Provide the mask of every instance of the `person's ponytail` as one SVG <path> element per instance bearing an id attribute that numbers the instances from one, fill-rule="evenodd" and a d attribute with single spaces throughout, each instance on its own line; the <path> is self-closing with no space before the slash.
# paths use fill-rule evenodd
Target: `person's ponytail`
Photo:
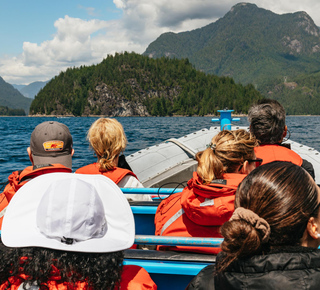
<path id="1" fill-rule="evenodd" d="M 197 172 L 204 184 L 209 184 L 212 180 L 223 178 L 223 174 L 236 172 L 240 165 L 247 159 L 252 159 L 254 155 L 254 147 L 258 146 L 258 143 L 253 135 L 242 129 L 233 131 L 225 130 L 220 132 L 212 138 L 211 142 L 207 145 L 207 149 L 196 154 L 196 158 L 198 162 Z"/>
<path id="2" fill-rule="evenodd" d="M 226 254 L 224 260 L 220 261 L 217 266 L 217 271 L 223 271 L 235 260 L 239 258 L 244 257 L 258 253 L 261 249 L 262 244 L 267 242 L 269 240 L 270 232 L 270 227 L 268 223 L 257 215 L 249 210 L 242 208 L 237 208 L 230 220 L 222 225 L 221 229 L 221 233 L 224 238 L 221 247 L 222 251 Z"/>
<path id="3" fill-rule="evenodd" d="M 197 172 L 198 174 L 201 178 L 203 182 L 203 184 L 207 184 L 211 182 L 212 180 L 222 178 L 222 176 L 224 172 L 224 168 L 223 164 L 220 159 L 216 156 L 215 151 L 209 147 L 207 149 L 201 152 L 197 153 L 196 158 L 198 162 Z"/>

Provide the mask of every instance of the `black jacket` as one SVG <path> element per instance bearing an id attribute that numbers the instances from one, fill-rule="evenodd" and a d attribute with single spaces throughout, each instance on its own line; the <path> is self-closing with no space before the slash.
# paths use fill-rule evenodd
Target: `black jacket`
<path id="1" fill-rule="evenodd" d="M 266 255 L 256 255 L 251 258 L 238 260 L 232 263 L 224 273 L 218 275 L 214 275 L 214 265 L 210 265 L 203 269 L 190 283 L 186 289 L 191 290 L 238 290 L 247 289 L 245 290 L 257 289 L 261 290 L 270 289 L 281 290 L 292 289 L 296 290 L 305 289 L 311 290 L 320 289 L 320 250 L 301 247 L 296 247 L 289 249 L 282 249 L 280 253 L 275 251 Z M 220 253 L 216 259 L 222 258 Z"/>

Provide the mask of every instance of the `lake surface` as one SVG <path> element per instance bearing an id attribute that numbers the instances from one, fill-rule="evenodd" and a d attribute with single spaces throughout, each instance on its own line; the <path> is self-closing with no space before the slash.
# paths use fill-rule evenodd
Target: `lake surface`
<path id="1" fill-rule="evenodd" d="M 0 182 L 6 181 L 8 176 L 12 171 L 19 170 L 31 165 L 26 150 L 29 145 L 31 134 L 36 125 L 42 122 L 52 120 L 67 124 L 73 137 L 75 153 L 73 159 L 73 170 L 97 160 L 89 146 L 86 137 L 87 132 L 90 126 L 97 118 L 93 117 L 62 118 L 48 117 L 0 117 L 0 127 L 2 147 L 0 151 Z M 154 145 L 171 138 L 178 138 L 191 132 L 217 125 L 211 121 L 212 117 L 121 117 L 116 119 L 123 125 L 128 141 L 128 145 L 124 155 L 128 155 L 146 147 Z M 286 122 L 291 134 L 290 139 L 304 144 L 314 148 L 320 151 L 320 116 L 288 116 Z M 240 126 L 248 126 L 247 117 L 242 117 L 239 122 L 233 122 Z"/>

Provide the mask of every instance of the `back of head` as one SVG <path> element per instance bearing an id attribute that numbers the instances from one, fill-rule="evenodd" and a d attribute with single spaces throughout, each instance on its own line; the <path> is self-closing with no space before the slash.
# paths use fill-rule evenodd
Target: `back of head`
<path id="1" fill-rule="evenodd" d="M 15 194 L 7 208 L 2 227 L 1 237 L 4 244 L 11 247 L 22 247 L 35 246 L 68 251 L 101 253 L 119 251 L 129 248 L 133 244 L 134 236 L 134 224 L 132 212 L 127 201 L 119 187 L 111 180 L 101 175 L 62 173 L 49 173 L 37 177 L 27 183 Z M 19 227 L 18 235 L 23 235 L 23 239 L 16 239 L 16 228 Z"/>
<path id="2" fill-rule="evenodd" d="M 221 228 L 221 232 L 224 238 L 221 248 L 226 255 L 224 260 L 217 266 L 221 270 L 225 269 L 235 259 L 261 253 L 277 247 L 300 245 L 302 237 L 310 217 L 317 216 L 318 200 L 318 189 L 315 183 L 304 169 L 296 165 L 289 162 L 281 162 L 277 161 L 260 166 L 250 173 L 242 182 L 239 186 L 236 193 L 235 204 L 236 211 L 229 221 L 224 224 Z M 256 217 L 249 221 L 243 217 L 237 217 L 237 210 L 245 210 Z"/>
<path id="3" fill-rule="evenodd" d="M 31 135 L 30 142 L 30 148 L 34 165 L 51 164 L 56 164 L 58 163 L 70 168 L 72 168 L 72 160 L 73 142 L 72 137 L 69 130 L 67 126 L 61 123 L 53 121 L 48 121 L 37 125 Z"/>
<path id="4" fill-rule="evenodd" d="M 127 144 L 127 140 L 122 126 L 116 119 L 106 118 L 100 118 L 93 123 L 90 128 L 87 137 L 89 141 L 91 146 L 95 152 L 98 158 L 100 165 L 100 170 L 105 171 L 112 169 L 114 166 L 114 162 L 120 153 L 125 150 Z"/>
<path id="5" fill-rule="evenodd" d="M 274 144 L 282 142 L 283 133 L 285 128 L 285 111 L 282 105 L 278 101 L 271 99 L 263 99 L 258 103 L 254 105 L 249 109 L 248 116 L 248 120 L 250 124 L 250 130 L 262 144 Z"/>
<path id="6" fill-rule="evenodd" d="M 233 173 L 245 160 L 254 158 L 254 147 L 258 145 L 257 141 L 253 135 L 242 129 L 233 131 L 225 130 L 218 133 L 211 141 L 206 150 L 199 152 L 196 156 L 198 163 L 197 173 L 202 179 L 204 184 L 210 183 L 213 179 L 221 179 L 224 173 Z"/>
<path id="7" fill-rule="evenodd" d="M 29 277 L 29 283 L 36 281 L 38 285 L 53 280 L 74 285 L 79 281 L 88 283 L 90 289 L 109 289 L 120 281 L 123 257 L 123 250 L 131 247 L 134 241 L 134 220 L 130 206 L 119 187 L 111 180 L 101 175 L 94 175 L 63 173 L 48 173 L 33 179 L 23 186 L 15 195 L 8 206 L 4 219 L 1 234 L 4 245 L 10 248 L 4 253 L 0 253 L 1 258 L 0 267 L 0 283 L 7 280 L 11 276 L 18 275 L 22 273 Z"/>

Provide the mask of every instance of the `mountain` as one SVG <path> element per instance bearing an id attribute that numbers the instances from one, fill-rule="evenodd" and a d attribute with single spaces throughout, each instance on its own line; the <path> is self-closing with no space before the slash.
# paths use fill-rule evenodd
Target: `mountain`
<path id="1" fill-rule="evenodd" d="M 244 84 L 252 83 L 257 87 L 264 85 L 275 77 L 293 77 L 305 73 L 311 73 L 320 69 L 320 30 L 307 13 L 301 12 L 279 15 L 267 10 L 259 8 L 254 4 L 240 3 L 233 7 L 224 17 L 204 27 L 191 31 L 179 33 L 164 33 L 147 47 L 144 55 L 155 58 L 166 56 L 173 58 L 188 58 L 193 65 L 199 70 L 221 76 L 230 76 L 236 81 Z"/>
<path id="2" fill-rule="evenodd" d="M 31 83 L 28 85 L 18 90 L 26 97 L 29 98 L 34 99 L 34 98 L 39 92 L 48 82 L 48 81 L 43 82 L 39 81 Z"/>
<path id="3" fill-rule="evenodd" d="M 0 106 L 7 107 L 11 109 L 24 109 L 25 112 L 28 113 L 30 105 L 32 101 L 31 99 L 25 97 L 16 89 L 13 86 L 6 82 L 0 77 Z"/>
<path id="4" fill-rule="evenodd" d="M 20 91 L 20 90 L 26 86 L 27 85 L 22 85 L 12 84 L 12 86 L 16 89 Z"/>
<path id="5" fill-rule="evenodd" d="M 31 83 L 28 85 L 22 85 L 12 84 L 13 87 L 20 91 L 21 94 L 28 98 L 34 99 L 35 95 L 37 95 L 40 90 L 46 85 L 48 81 L 43 81 L 45 82 L 39 81 Z"/>
<path id="6" fill-rule="evenodd" d="M 319 115 L 320 113 L 320 71 L 308 74 L 303 74 L 293 78 L 284 78 L 274 79 L 274 81 L 260 88 L 263 95 L 276 99 L 284 105 L 287 114 L 292 115 L 306 115 L 304 114 Z"/>
<path id="7" fill-rule="evenodd" d="M 0 116 L 25 116 L 26 114 L 25 110 L 23 109 L 11 109 L 5 106 L 0 106 Z"/>
<path id="8" fill-rule="evenodd" d="M 208 75 L 195 69 L 187 59 L 174 59 L 164 58 L 154 59 L 134 53 L 126 53 L 110 55 L 99 64 L 86 67 L 70 68 L 60 74 L 51 80 L 47 84 L 36 96 L 31 105 L 30 110 L 30 115 L 64 115 L 85 116 L 92 115 L 115 116 L 139 116 L 196 115 L 216 114 L 217 109 L 228 107 L 238 113 L 246 113 L 250 105 L 261 97 L 252 85 L 235 84 L 232 78 Z"/>

